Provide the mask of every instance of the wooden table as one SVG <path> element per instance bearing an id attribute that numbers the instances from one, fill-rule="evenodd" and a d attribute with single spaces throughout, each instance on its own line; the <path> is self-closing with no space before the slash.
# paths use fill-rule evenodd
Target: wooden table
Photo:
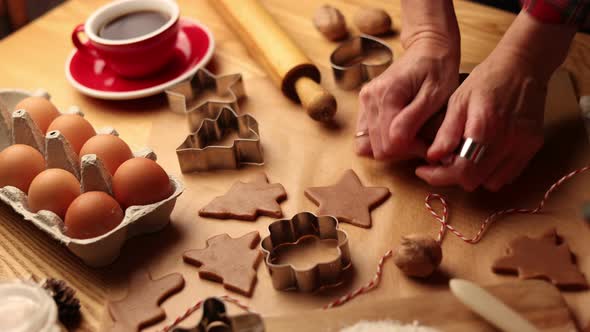
<path id="1" fill-rule="evenodd" d="M 55 104 L 64 108 L 72 104 L 79 105 L 95 127 L 115 126 L 123 138 L 135 149 L 146 145 L 154 119 L 167 109 L 163 96 L 149 98 L 138 103 L 100 101 L 85 97 L 77 92 L 67 83 L 64 73 L 64 62 L 71 50 L 70 32 L 76 24 L 82 22 L 92 11 L 108 1 L 92 0 L 71 0 L 43 16 L 0 42 L 0 87 L 15 87 L 29 89 L 44 88 L 49 91 Z M 83 304 L 84 320 L 81 330 L 93 331 L 98 329 L 105 316 L 104 300 L 109 288 L 110 269 L 95 270 L 84 266 L 73 256 L 47 236 L 26 223 L 6 206 L 0 206 L 0 279 L 23 278 L 31 274 L 41 277 L 51 276 L 68 280 L 77 290 Z M 218 73 L 241 72 L 246 79 L 263 78 L 267 75 L 248 55 L 244 47 L 205 0 L 178 0 L 183 15 L 199 19 L 211 28 L 216 38 L 215 57 L 211 68 Z M 512 14 L 463 1 L 456 1 L 456 8 L 462 34 L 462 50 L 463 62 L 477 63 L 481 61 L 494 47 L 514 18 Z M 335 44 L 325 42 L 312 26 L 310 19 L 314 10 L 321 2 L 310 0 L 289 1 L 263 0 L 263 3 L 311 58 L 324 63 Z M 590 94 L 590 35 L 577 35 L 565 66 L 573 74 L 578 94 Z M 372 0 L 373 4 L 387 9 L 393 16 L 395 28 L 399 30 L 401 19 L 399 1 L 385 0 Z M 361 0 L 331 0 L 322 2 L 331 3 L 341 9 L 350 18 L 357 7 L 366 2 Z M 577 318 L 585 324 L 590 319 L 590 312 L 581 310 L 582 302 L 578 302 Z M 402 52 L 398 39 L 394 37 L 391 42 L 397 55 Z"/>

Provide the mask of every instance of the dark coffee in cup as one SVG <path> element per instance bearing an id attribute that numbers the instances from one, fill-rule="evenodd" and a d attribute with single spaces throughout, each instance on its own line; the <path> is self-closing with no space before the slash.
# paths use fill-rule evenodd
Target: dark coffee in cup
<path id="1" fill-rule="evenodd" d="M 84 24 L 78 25 L 72 33 L 72 41 L 78 50 L 86 56 L 101 58 L 109 68 L 122 77 L 133 78 L 145 77 L 155 73 L 164 67 L 175 53 L 180 27 L 179 21 L 180 13 L 177 3 L 172 0 L 118 0 L 110 2 L 93 13 Z M 85 33 L 88 41 L 83 43 L 79 37 L 79 33 Z"/>
<path id="2" fill-rule="evenodd" d="M 118 40 L 128 39 L 142 36 L 155 31 L 167 23 L 166 22 L 171 18 L 164 13 L 156 11 L 149 11 L 145 10 L 130 13 L 117 17 L 109 21 L 100 28 L 98 32 L 98 36 L 105 39 Z"/>

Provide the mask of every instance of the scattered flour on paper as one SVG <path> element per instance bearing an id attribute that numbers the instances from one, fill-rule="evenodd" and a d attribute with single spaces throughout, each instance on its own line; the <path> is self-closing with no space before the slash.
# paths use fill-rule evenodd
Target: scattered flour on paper
<path id="1" fill-rule="evenodd" d="M 420 326 L 416 320 L 411 324 L 404 324 L 396 321 L 388 320 L 381 321 L 361 321 L 353 325 L 340 330 L 340 332 L 439 332 L 441 331 L 428 327 Z"/>

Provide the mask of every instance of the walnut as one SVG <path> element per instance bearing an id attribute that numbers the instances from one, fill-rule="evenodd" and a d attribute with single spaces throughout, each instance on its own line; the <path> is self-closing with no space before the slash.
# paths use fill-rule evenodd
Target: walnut
<path id="1" fill-rule="evenodd" d="M 440 264 L 442 260 L 442 251 L 439 243 L 434 239 L 428 236 L 417 234 L 413 234 L 402 237 L 401 243 L 394 255 L 394 262 L 398 268 L 408 276 L 417 277 L 426 277 L 432 274 Z"/>
<path id="2" fill-rule="evenodd" d="M 364 8 L 357 12 L 354 18 L 354 22 L 357 27 L 362 33 L 375 36 L 384 34 L 391 31 L 392 22 L 391 18 L 387 12 L 382 9 L 374 8 Z"/>
<path id="3" fill-rule="evenodd" d="M 323 5 L 317 9 L 314 15 L 313 19 L 313 23 L 318 30 L 328 39 L 334 41 L 343 39 L 348 36 L 348 31 L 346 25 L 345 18 L 338 9 L 328 5 Z"/>

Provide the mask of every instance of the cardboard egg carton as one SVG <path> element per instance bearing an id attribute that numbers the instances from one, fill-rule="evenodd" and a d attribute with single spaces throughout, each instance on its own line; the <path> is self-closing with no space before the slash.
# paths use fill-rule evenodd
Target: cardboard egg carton
<path id="1" fill-rule="evenodd" d="M 89 239 L 76 239 L 66 236 L 63 232 L 63 220 L 53 212 L 44 210 L 34 213 L 28 210 L 27 195 L 18 188 L 7 186 L 0 188 L 0 199 L 37 227 L 59 241 L 89 266 L 100 267 L 111 263 L 119 256 L 121 248 L 127 239 L 136 235 L 159 231 L 169 223 L 169 218 L 178 197 L 183 192 L 183 184 L 177 179 L 169 174 L 170 182 L 174 190 L 171 196 L 155 204 L 127 207 L 124 220 L 113 230 L 101 236 Z M 59 168 L 69 171 L 80 180 L 82 192 L 93 191 L 102 191 L 112 195 L 111 175 L 105 168 L 101 160 L 93 154 L 83 156 L 80 160 L 65 137 L 58 131 L 51 131 L 44 136 L 26 111 L 13 109 L 20 100 L 33 95 L 42 96 L 49 99 L 49 95 L 41 89 L 32 93 L 20 90 L 0 90 L 0 151 L 11 144 L 27 144 L 39 150 L 45 156 L 47 168 Z M 156 160 L 156 154 L 148 148 L 133 152 L 135 156 Z M 97 130 L 97 133 L 119 135 L 113 128 L 108 127 Z M 84 115 L 77 107 L 70 107 L 65 113 Z"/>

